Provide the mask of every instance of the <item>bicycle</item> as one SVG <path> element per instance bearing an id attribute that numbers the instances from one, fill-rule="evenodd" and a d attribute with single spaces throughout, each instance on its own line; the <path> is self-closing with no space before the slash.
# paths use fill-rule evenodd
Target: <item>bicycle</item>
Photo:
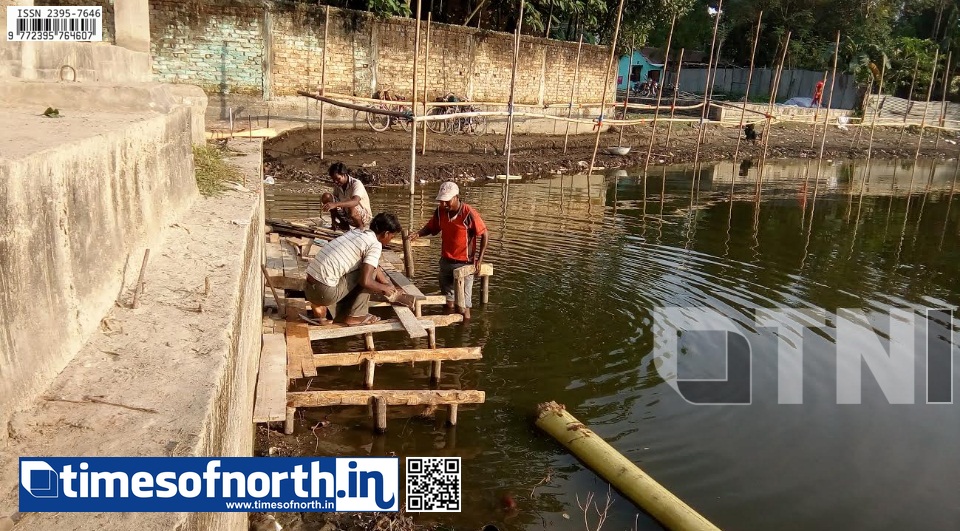
<path id="1" fill-rule="evenodd" d="M 399 125 L 406 132 L 410 132 L 413 123 L 411 110 L 410 106 L 395 104 L 381 103 L 377 103 L 370 106 L 376 109 L 404 112 L 407 116 L 403 118 L 382 114 L 368 112 L 366 119 L 368 124 L 374 131 L 381 132 L 385 132 L 395 125 Z M 383 90 L 383 101 L 396 101 L 389 94 L 389 90 Z M 381 92 L 374 93 L 374 99 L 381 99 Z"/>

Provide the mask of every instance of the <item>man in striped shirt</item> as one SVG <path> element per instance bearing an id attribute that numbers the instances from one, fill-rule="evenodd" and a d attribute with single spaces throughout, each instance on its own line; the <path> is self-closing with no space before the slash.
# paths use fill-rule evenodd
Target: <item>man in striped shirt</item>
<path id="1" fill-rule="evenodd" d="M 397 290 L 379 266 L 383 246 L 401 232 L 401 226 L 396 216 L 388 213 L 381 213 L 372 219 L 369 229 L 353 229 L 325 244 L 308 266 L 305 292 L 306 298 L 313 307 L 314 319 L 301 315 L 306 321 L 318 324 L 328 310 L 335 322 L 341 322 L 347 325 L 373 324 L 380 318 L 368 313 L 370 294 L 381 294 L 389 300 L 396 299 Z"/>

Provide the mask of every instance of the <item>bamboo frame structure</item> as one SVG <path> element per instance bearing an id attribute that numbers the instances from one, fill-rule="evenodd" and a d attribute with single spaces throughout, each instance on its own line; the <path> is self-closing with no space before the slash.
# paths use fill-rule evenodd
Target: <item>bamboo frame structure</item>
<path id="1" fill-rule="evenodd" d="M 836 84 L 836 71 L 838 62 L 839 54 L 840 32 L 838 30 L 836 39 L 833 66 L 831 80 L 830 93 L 824 118 L 823 131 L 818 159 L 817 172 L 815 178 L 815 183 L 813 201 L 811 207 L 810 226 L 812 230 L 813 218 L 813 210 L 815 207 L 816 198 L 818 193 L 820 178 L 822 171 L 822 164 L 827 132 L 827 126 L 829 115 L 829 111 L 832 106 L 832 101 Z"/>
<path id="2" fill-rule="evenodd" d="M 424 114 L 425 116 L 427 113 L 428 91 L 429 82 L 428 71 L 430 49 L 430 45 L 432 22 L 432 12 L 428 12 L 428 22 L 426 35 L 425 54 L 423 72 L 423 92 Z M 421 154 L 425 154 L 427 147 L 427 122 L 423 122 L 422 145 Z"/>
<path id="3" fill-rule="evenodd" d="M 636 48 L 636 40 L 634 36 L 631 45 L 630 59 L 626 79 L 626 87 L 625 97 L 623 105 L 623 119 L 627 119 L 628 106 L 631 87 L 631 79 L 634 64 L 633 61 Z M 621 126 L 619 131 L 618 146 L 622 147 L 622 143 L 624 134 L 625 126 Z M 671 37 L 672 35 L 672 27 L 671 29 Z"/>
<path id="4" fill-rule="evenodd" d="M 928 113 L 930 102 L 932 97 L 932 93 L 935 82 L 938 61 L 939 57 L 939 48 L 935 52 L 930 83 L 928 88 L 928 92 L 920 127 L 920 131 L 914 160 L 918 159 L 922 144 L 926 121 L 926 117 Z"/>
<path id="5" fill-rule="evenodd" d="M 664 147 L 665 149 L 669 147 L 669 142 L 672 131 L 672 127 L 675 114 L 676 104 L 679 91 L 679 86 L 685 48 L 681 48 L 680 54 L 679 56 L 676 77 L 674 84 L 674 94 L 671 105 L 670 118 L 668 122 L 668 128 L 665 140 Z"/>
<path id="6" fill-rule="evenodd" d="M 592 176 L 598 150 L 599 146 L 599 142 L 603 127 L 603 115 L 606 108 L 606 96 L 609 88 L 610 80 L 610 74 L 613 66 L 621 25 L 624 4 L 624 0 L 620 0 L 618 10 L 614 34 L 611 41 L 609 58 L 606 70 L 601 101 L 600 114 L 596 126 L 597 130 L 595 140 L 595 144 L 588 173 L 588 178 Z"/>
<path id="7" fill-rule="evenodd" d="M 510 95 L 509 95 L 507 124 L 505 133 L 504 146 L 504 150 L 506 154 L 506 185 L 508 186 L 511 173 L 512 143 L 512 138 L 514 122 L 514 111 L 516 80 L 518 66 L 520 42 L 522 33 L 522 27 L 523 15 L 525 8 L 525 0 L 521 0 L 518 20 L 514 38 L 513 63 L 511 73 Z"/>
<path id="8" fill-rule="evenodd" d="M 651 128 L 651 132 L 648 141 L 648 148 L 644 165 L 644 175 L 646 175 L 652 153 L 653 142 L 656 135 L 657 126 L 662 97 L 663 87 L 665 79 L 661 79 L 658 89 L 657 99 L 657 103 Z M 666 73 L 669 67 L 669 58 L 676 19 L 676 15 L 674 14 L 671 21 L 670 31 L 668 35 L 668 39 L 664 61 L 663 72 Z M 626 118 L 626 112 L 623 117 Z M 621 127 L 621 135 L 623 129 Z"/>
<path id="9" fill-rule="evenodd" d="M 945 121 L 947 105 L 946 98 L 949 87 L 949 76 L 951 72 L 952 62 L 952 50 L 949 50 L 946 68 L 944 72 L 944 81 L 942 91 L 942 97 L 940 115 L 939 117 L 935 149 L 939 149 L 939 145 L 942 131 L 945 125 Z"/>
<path id="10" fill-rule="evenodd" d="M 773 82 L 773 86 L 768 105 L 762 137 L 763 150 L 761 155 L 757 181 L 757 193 L 759 194 L 762 187 L 765 164 L 767 156 L 769 144 L 769 134 L 772 120 L 775 109 L 782 74 L 789 48 L 792 32 L 788 30 L 785 40 L 780 62 L 776 70 Z"/>
<path id="11" fill-rule="evenodd" d="M 734 163 L 734 176 L 732 181 L 736 181 L 736 161 L 739 155 L 739 151 L 743 134 L 744 121 L 751 87 L 755 64 L 755 56 L 758 43 L 763 14 L 762 9 L 758 15 L 758 20 L 751 54 L 750 69 L 745 90 L 744 101 L 741 111 L 741 115 L 738 127 L 738 138 L 733 159 Z"/>
<path id="12" fill-rule="evenodd" d="M 325 6 L 324 10 L 325 16 L 323 38 L 322 63 L 321 68 L 321 77 L 319 94 L 324 96 L 325 90 L 325 81 L 326 63 L 328 43 L 328 36 L 329 16 L 330 6 Z M 325 115 L 324 102 L 320 101 L 319 109 L 320 115 L 320 160 L 324 161 L 325 131 Z"/>
<path id="13" fill-rule="evenodd" d="M 568 120 L 572 117 L 572 112 L 574 105 L 574 98 L 578 96 L 578 90 L 580 62 L 583 42 L 583 35 L 581 32 L 579 39 L 575 64 L 574 77 L 571 87 L 567 116 Z M 566 122 L 566 131 L 564 137 L 564 142 L 563 153 L 566 154 L 568 146 L 570 124 L 570 120 Z"/>
<path id="14" fill-rule="evenodd" d="M 918 54 L 907 100 L 907 110 L 905 110 L 901 129 L 901 133 L 898 142 L 898 148 L 901 146 L 906 127 L 907 120 L 910 110 L 912 110 L 913 103 L 912 99 L 915 87 L 916 77 L 918 73 L 920 58 Z"/>
<path id="15" fill-rule="evenodd" d="M 868 166 L 868 180 L 870 174 L 869 170 L 870 170 L 869 162 L 872 155 L 872 145 L 878 114 L 879 116 L 879 99 L 881 96 L 884 82 L 885 70 L 885 61 L 882 66 L 877 95 L 878 97 L 878 103 L 875 107 L 875 111 L 870 130 L 870 134 L 868 142 L 868 149 L 866 158 Z"/>
<path id="16" fill-rule="evenodd" d="M 417 97 L 417 76 L 421 27 L 421 2 L 417 2 L 416 19 L 417 19 L 413 55 L 414 53 L 411 99 L 411 114 L 415 119 L 417 115 L 416 103 Z M 411 143 L 410 152 L 411 156 L 410 167 L 410 183 L 409 190 L 411 196 L 415 193 L 416 175 L 416 149 L 417 131 L 416 122 L 414 121 L 411 127 Z"/>
<path id="17" fill-rule="evenodd" d="M 711 72 L 714 56 L 716 49 L 716 40 L 719 24 L 719 20 L 722 15 L 723 0 L 719 0 L 713 33 L 710 53 L 707 65 L 708 66 L 704 91 L 703 106 L 701 110 L 701 119 L 698 133 L 694 164 L 694 181 L 698 180 L 698 173 L 697 166 L 699 162 L 699 157 L 701 145 L 704 137 L 706 124 L 709 113 L 709 89 L 711 78 Z"/>

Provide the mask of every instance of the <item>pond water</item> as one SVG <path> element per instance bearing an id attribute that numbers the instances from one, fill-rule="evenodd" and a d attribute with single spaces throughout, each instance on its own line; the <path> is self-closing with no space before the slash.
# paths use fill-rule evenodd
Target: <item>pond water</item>
<path id="1" fill-rule="evenodd" d="M 528 182 L 477 181 L 461 187 L 462 198 L 479 210 L 491 232 L 488 259 L 495 267 L 489 305 L 476 307 L 473 322 L 438 332 L 440 346 L 483 346 L 483 360 L 444 364 L 443 386 L 486 391 L 486 404 L 462 408 L 456 429 L 415 417 L 391 418 L 386 437 L 373 438 L 364 410 L 346 421 L 358 452 L 463 456 L 463 513 L 422 516 L 463 530 L 491 522 L 503 529 L 585 529 L 580 502 L 591 492 L 602 506 L 607 485 L 531 422 L 537 403 L 556 400 L 642 469 L 722 529 L 957 529 L 960 513 L 952 488 L 960 483 L 960 416 L 956 405 L 927 405 L 925 334 L 917 332 L 916 353 L 885 377 L 875 377 L 864 362 L 861 404 L 837 404 L 844 392 L 838 382 L 837 309 L 865 311 L 881 340 L 867 327 L 848 328 L 841 353 L 887 344 L 890 310 L 901 309 L 922 329 L 925 308 L 952 308 L 958 301 L 960 208 L 951 208 L 957 162 L 825 161 L 818 175 L 817 161 L 784 161 L 766 165 L 758 197 L 758 167 L 730 163 L 705 166 L 695 180 L 691 167 L 653 167 L 645 180 L 635 170 L 618 175 L 562 176 Z M 742 327 L 752 355 L 752 392 L 749 405 L 699 405 L 688 402 L 662 378 L 654 362 L 655 308 L 668 306 L 718 310 Z M 803 362 L 783 370 L 802 370 L 802 404 L 778 404 L 789 384 L 778 386 L 777 337 L 772 329 L 755 325 L 755 308 L 824 309 L 828 325 L 803 333 Z M 406 189 L 383 188 L 371 193 L 375 211 L 392 211 L 418 229 L 435 209 L 436 185 L 419 188 L 412 202 Z M 683 378 L 723 378 L 723 337 L 711 341 L 691 339 L 679 360 Z M 660 529 L 659 525 L 614 491 L 603 530 Z M 278 193 L 268 197 L 268 217 L 318 216 L 318 198 Z M 426 367 L 378 367 L 378 385 L 423 389 L 427 378 Z M 439 242 L 416 249 L 417 285 L 435 293 Z M 356 385 L 363 375 L 352 368 L 332 377 L 328 385 Z M 912 404 L 890 404 L 896 385 L 913 384 Z M 957 354 L 942 326 L 935 324 L 934 345 Z M 730 357 L 746 352 L 743 343 L 730 342 Z M 959 370 L 951 366 L 938 374 L 952 382 Z M 797 345 L 801 337 L 787 332 L 783 338 Z M 516 509 L 505 507 L 504 496 L 516 502 Z"/>

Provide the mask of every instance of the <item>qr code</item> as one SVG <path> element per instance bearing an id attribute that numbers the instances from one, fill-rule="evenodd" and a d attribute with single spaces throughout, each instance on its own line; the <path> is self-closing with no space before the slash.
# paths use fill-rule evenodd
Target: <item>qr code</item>
<path id="1" fill-rule="evenodd" d="M 407 457 L 406 462 L 406 512 L 461 512 L 461 457 Z"/>

